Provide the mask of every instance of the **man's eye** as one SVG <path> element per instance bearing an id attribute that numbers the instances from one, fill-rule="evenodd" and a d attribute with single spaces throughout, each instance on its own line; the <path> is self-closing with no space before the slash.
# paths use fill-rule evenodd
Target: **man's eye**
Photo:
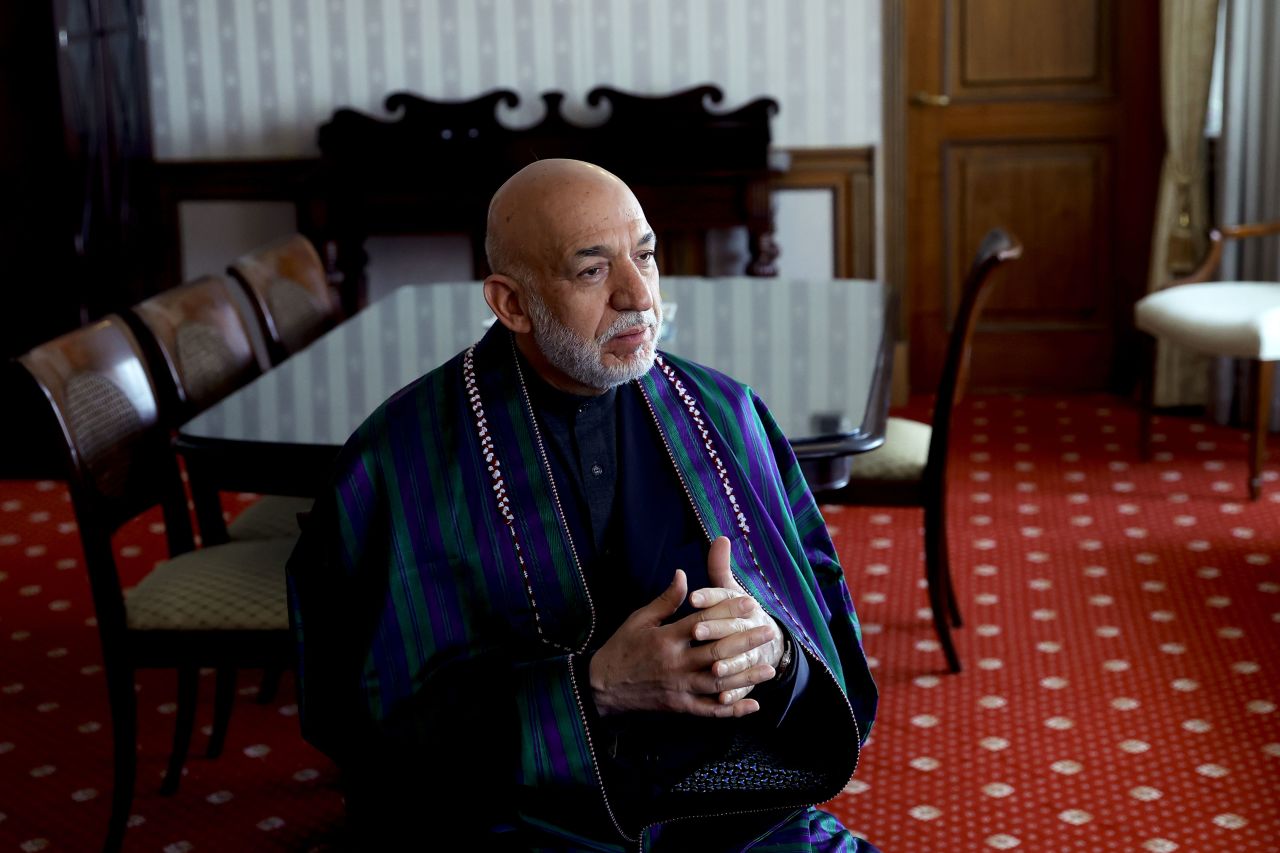
<path id="1" fill-rule="evenodd" d="M 579 277 L 596 277 L 601 271 L 601 267 L 596 266 L 583 270 L 579 273 Z"/>
<path id="2" fill-rule="evenodd" d="M 656 257 L 656 250 L 645 250 L 638 255 L 638 260 L 643 263 L 647 263 L 651 261 Z"/>

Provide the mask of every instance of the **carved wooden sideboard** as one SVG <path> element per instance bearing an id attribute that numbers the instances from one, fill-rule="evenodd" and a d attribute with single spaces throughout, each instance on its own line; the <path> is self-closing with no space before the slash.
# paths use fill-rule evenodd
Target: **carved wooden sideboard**
<path id="1" fill-rule="evenodd" d="M 162 256 L 157 291 L 183 280 L 179 203 L 186 201 L 285 201 L 295 206 L 298 228 L 320 247 L 348 312 L 363 304 L 367 238 L 376 235 L 464 234 L 470 241 L 474 276 L 488 271 L 483 252 L 485 218 L 491 193 L 516 170 L 537 158 L 574 157 L 598 163 L 629 182 L 659 235 L 661 271 L 672 275 L 712 273 L 706 238 L 709 230 L 744 226 L 749 236 L 749 257 L 742 271 L 754 275 L 776 274 L 772 191 L 822 191 L 830 196 L 834 275 L 869 279 L 875 275 L 874 164 L 872 149 L 770 149 L 770 120 L 779 106 L 765 97 L 723 113 L 709 108 L 722 100 L 720 89 L 707 85 L 662 97 L 641 97 L 602 87 L 588 94 L 588 105 L 607 116 L 591 124 L 566 118 L 562 93 L 543 93 L 544 118 L 528 128 L 506 128 L 497 113 L 518 103 L 515 93 L 499 90 L 466 102 L 436 102 L 403 92 L 386 98 L 387 116 L 379 118 L 348 109 L 338 110 L 319 130 L 320 158 L 163 162 L 152 164 L 163 228 L 155 247 Z"/>
<path id="2" fill-rule="evenodd" d="M 484 273 L 483 237 L 488 203 L 494 191 L 514 172 L 535 160 L 564 157 L 587 160 L 614 172 L 630 185 L 658 232 L 663 272 L 693 274 L 705 272 L 705 236 L 711 227 L 746 226 L 752 255 L 745 271 L 751 275 L 775 275 L 769 163 L 770 118 L 778 109 L 775 101 L 762 97 L 728 113 L 707 109 L 724 98 L 720 89 L 708 84 L 664 97 L 642 97 L 602 86 L 587 94 L 588 105 L 609 108 L 606 120 L 593 126 L 573 123 L 562 112 L 564 96 L 557 91 L 544 94 L 545 115 L 537 125 L 513 129 L 498 122 L 498 106 L 514 107 L 520 102 L 516 92 L 501 89 L 466 102 L 430 101 L 408 93 L 395 93 L 386 99 L 389 120 L 346 109 L 339 110 L 318 132 L 321 157 L 319 202 L 310 209 L 323 219 L 309 224 L 311 230 L 335 242 L 345 301 L 350 307 L 363 301 L 366 237 L 376 234 L 462 233 L 471 237 L 475 272 Z"/>

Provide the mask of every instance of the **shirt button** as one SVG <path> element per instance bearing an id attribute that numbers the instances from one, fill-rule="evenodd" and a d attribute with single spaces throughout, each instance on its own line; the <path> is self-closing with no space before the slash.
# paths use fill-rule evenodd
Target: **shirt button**
<path id="1" fill-rule="evenodd" d="M 598 477 L 603 474 L 603 468 L 597 463 L 592 465 L 591 470 L 592 474 Z"/>

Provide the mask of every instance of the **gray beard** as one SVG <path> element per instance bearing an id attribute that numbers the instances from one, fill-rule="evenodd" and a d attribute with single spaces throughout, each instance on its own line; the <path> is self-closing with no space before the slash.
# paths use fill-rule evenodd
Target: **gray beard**
<path id="1" fill-rule="evenodd" d="M 661 320 L 654 310 L 623 312 L 598 339 L 583 338 L 553 315 L 547 305 L 532 288 L 525 288 L 535 341 L 540 351 L 554 367 L 584 386 L 603 391 L 636 379 L 648 372 L 656 357 L 656 341 L 661 328 Z M 628 357 L 626 361 L 615 366 L 606 366 L 603 362 L 603 345 L 620 333 L 642 324 L 652 327 L 652 338 Z"/>

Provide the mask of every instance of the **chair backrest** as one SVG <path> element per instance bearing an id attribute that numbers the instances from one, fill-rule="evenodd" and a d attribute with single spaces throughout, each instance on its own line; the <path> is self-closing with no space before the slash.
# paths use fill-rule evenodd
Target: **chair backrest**
<path id="1" fill-rule="evenodd" d="M 1170 280 L 1161 285 L 1158 289 L 1180 285 L 1211 281 L 1217 273 L 1221 262 L 1225 241 L 1280 235 L 1280 220 L 1273 221 L 1224 226 L 1211 229 L 1209 234 L 1210 242 L 1206 256 L 1197 269 L 1183 277 Z"/>
<path id="2" fill-rule="evenodd" d="M 98 618 L 105 639 L 109 631 L 123 627 L 123 602 L 110 536 L 125 522 L 157 504 L 162 505 L 171 554 L 193 548 L 192 528 L 185 497 L 166 429 L 160 422 L 155 386 L 137 340 L 120 316 L 113 315 L 35 348 L 19 358 L 48 403 L 54 420 L 66 445 L 67 476 L 89 573 Z"/>
<path id="3" fill-rule="evenodd" d="M 954 319 L 948 342 L 947 353 L 935 402 L 929 452 L 926 468 L 926 479 L 945 485 L 945 466 L 952 411 L 962 389 L 973 332 L 988 290 L 987 286 L 995 270 L 1004 263 L 1021 257 L 1023 246 L 1002 229 L 996 228 L 988 232 L 983 238 L 964 282 L 960 304 Z"/>
<path id="4" fill-rule="evenodd" d="M 255 349 L 248 323 L 235 304 L 231 283 L 222 276 L 206 276 L 161 293 L 135 306 L 132 312 L 146 332 L 155 349 L 152 365 L 158 381 L 162 369 L 165 377 L 164 389 L 176 405 L 173 417 L 163 418 L 171 425 L 185 421 L 259 375 L 268 367 L 267 356 Z"/>
<path id="5" fill-rule="evenodd" d="M 329 283 L 324 264 L 311 242 L 301 235 L 295 234 L 241 256 L 227 270 L 246 290 L 266 334 L 272 362 L 277 363 L 303 348 L 334 325 L 338 318 L 339 308 Z"/>

